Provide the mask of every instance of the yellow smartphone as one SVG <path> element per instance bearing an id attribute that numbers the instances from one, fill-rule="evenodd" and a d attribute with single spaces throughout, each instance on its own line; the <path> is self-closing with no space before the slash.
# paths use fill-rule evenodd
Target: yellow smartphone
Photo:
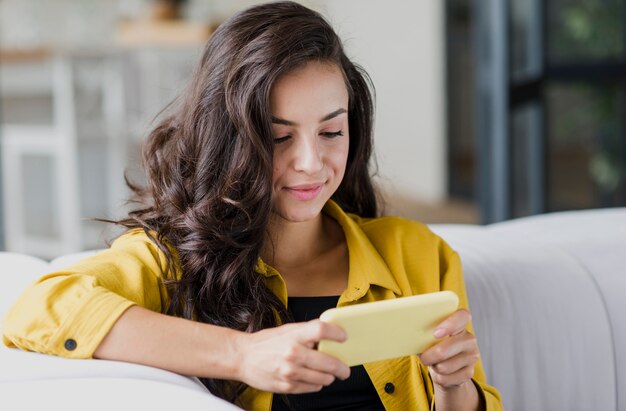
<path id="1" fill-rule="evenodd" d="M 320 315 L 320 320 L 338 325 L 346 331 L 348 338 L 343 343 L 327 340 L 319 341 L 318 351 L 334 356 L 349 366 L 361 365 L 365 363 L 421 353 L 439 341 L 433 335 L 436 326 L 458 309 L 459 297 L 452 291 L 442 291 L 388 300 L 379 301 L 329 309 Z"/>

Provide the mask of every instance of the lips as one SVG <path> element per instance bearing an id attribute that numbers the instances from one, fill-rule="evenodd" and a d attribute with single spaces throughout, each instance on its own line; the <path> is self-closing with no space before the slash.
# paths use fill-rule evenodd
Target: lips
<path id="1" fill-rule="evenodd" d="M 314 190 L 318 188 L 323 185 L 323 182 L 319 182 L 321 183 L 316 183 L 304 184 L 286 187 L 287 189 L 292 190 Z"/>
<path id="2" fill-rule="evenodd" d="M 305 201 L 315 199 L 321 191 L 323 187 L 324 183 L 315 183 L 311 184 L 304 184 L 287 187 L 284 189 L 294 197 L 299 200 Z"/>

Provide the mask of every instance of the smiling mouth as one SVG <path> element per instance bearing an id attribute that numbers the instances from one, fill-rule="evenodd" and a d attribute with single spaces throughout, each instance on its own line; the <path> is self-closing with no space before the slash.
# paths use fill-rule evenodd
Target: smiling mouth
<path id="1" fill-rule="evenodd" d="M 297 199 L 305 201 L 315 199 L 321 191 L 324 185 L 320 183 L 321 184 L 306 185 L 290 187 L 284 187 L 288 192 Z"/>

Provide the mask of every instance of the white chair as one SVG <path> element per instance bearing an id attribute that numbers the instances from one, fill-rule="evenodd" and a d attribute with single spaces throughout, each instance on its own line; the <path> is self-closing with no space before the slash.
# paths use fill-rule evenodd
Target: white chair
<path id="1" fill-rule="evenodd" d="M 50 117 L 28 124 L 28 104 L 20 113 L 18 120 L 6 118 L 0 131 L 1 139 L 5 235 L 7 250 L 26 253 L 46 258 L 103 245 L 100 237 L 102 227 L 89 221 L 88 217 L 102 216 L 102 211 L 110 212 L 119 208 L 121 201 L 127 194 L 123 181 L 122 171 L 126 165 L 127 147 L 124 125 L 123 86 L 117 59 L 99 56 L 61 54 L 52 56 L 39 56 L 38 60 L 3 62 L 0 75 L 3 102 L 8 105 L 18 101 L 48 101 Z M 96 122 L 84 113 L 85 103 L 78 94 L 87 87 L 98 101 L 101 117 Z M 86 71 L 93 75 L 81 83 L 81 65 L 92 63 Z"/>

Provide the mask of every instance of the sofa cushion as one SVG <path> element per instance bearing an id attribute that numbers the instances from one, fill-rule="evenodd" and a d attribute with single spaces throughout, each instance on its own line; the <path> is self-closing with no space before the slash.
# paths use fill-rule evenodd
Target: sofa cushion
<path id="1" fill-rule="evenodd" d="M 488 380 L 501 391 L 506 410 L 559 410 L 626 409 L 626 323 L 622 313 L 626 311 L 626 300 L 622 296 L 626 286 L 626 252 L 626 209 L 617 209 L 564 212 L 531 217 L 485 226 L 436 225 L 431 228 L 449 242 L 459 253 L 463 263 L 470 306 Z"/>

